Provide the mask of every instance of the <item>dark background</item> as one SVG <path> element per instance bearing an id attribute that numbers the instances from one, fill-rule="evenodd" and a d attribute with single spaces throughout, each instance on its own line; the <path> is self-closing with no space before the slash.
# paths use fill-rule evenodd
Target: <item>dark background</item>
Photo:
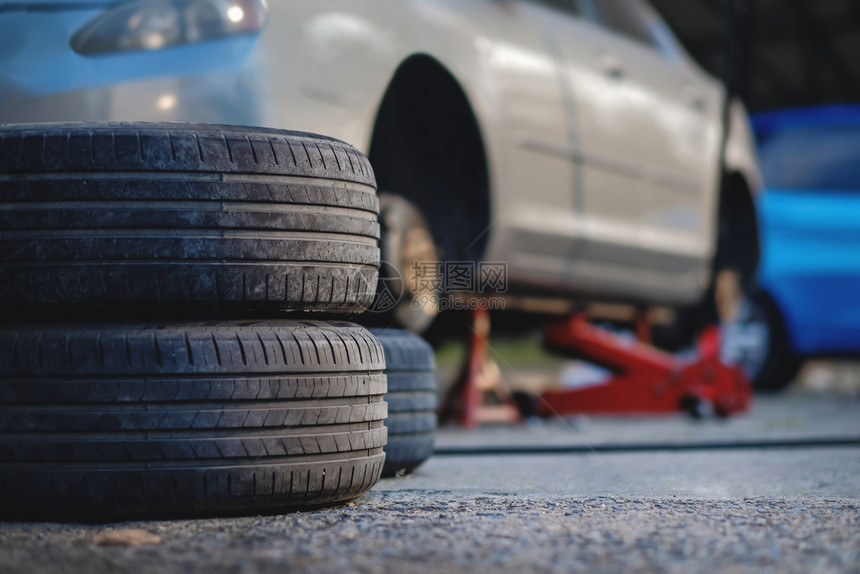
<path id="1" fill-rule="evenodd" d="M 860 102 L 860 0 L 651 0 L 685 47 L 704 68 L 718 77 L 724 77 L 727 50 L 726 34 L 730 1 L 737 6 L 735 43 L 732 50 L 734 66 L 734 88 L 752 112 L 791 107 Z"/>

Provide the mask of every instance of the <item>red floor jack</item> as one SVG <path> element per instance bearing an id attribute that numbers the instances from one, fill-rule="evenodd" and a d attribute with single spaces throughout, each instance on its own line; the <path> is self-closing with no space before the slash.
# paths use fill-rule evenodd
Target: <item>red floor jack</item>
<path id="1" fill-rule="evenodd" d="M 545 332 L 545 343 L 552 349 L 608 368 L 613 374 L 608 380 L 595 385 L 579 388 L 551 390 L 541 395 L 536 402 L 537 413 L 543 416 L 578 414 L 663 414 L 685 411 L 695 416 L 714 415 L 724 417 L 747 410 L 751 404 L 752 392 L 747 377 L 739 366 L 727 365 L 719 360 L 720 340 L 718 328 L 712 327 L 703 333 L 698 342 L 696 355 L 692 357 L 678 357 L 659 350 L 648 344 L 650 337 L 650 324 L 644 316 L 637 321 L 637 341 L 591 325 L 583 312 L 564 320 L 550 323 Z M 461 425 L 470 426 L 489 421 L 513 421 L 519 417 L 511 412 L 514 402 L 509 392 L 499 386 L 499 376 L 491 384 L 486 380 L 487 344 L 489 321 L 486 311 L 476 311 L 473 319 L 475 323 L 466 367 L 444 403 L 443 416 L 457 416 Z M 494 392 L 504 410 L 488 411 L 482 400 L 488 390 Z"/>
<path id="2" fill-rule="evenodd" d="M 472 312 L 472 322 L 466 360 L 454 384 L 447 394 L 440 411 L 440 420 L 455 422 L 461 426 L 469 428 L 485 423 L 517 422 L 522 419 L 520 412 L 510 392 L 502 382 L 499 370 L 488 354 L 490 327 L 489 311 L 482 309 L 477 309 Z"/>

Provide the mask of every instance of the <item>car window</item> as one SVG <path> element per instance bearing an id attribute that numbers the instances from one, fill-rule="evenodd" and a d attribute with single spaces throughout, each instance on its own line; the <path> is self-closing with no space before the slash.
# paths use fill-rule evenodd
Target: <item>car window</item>
<path id="1" fill-rule="evenodd" d="M 527 0 L 532 3 L 535 4 L 543 5 L 556 10 L 574 15 L 579 15 L 579 8 L 576 0 Z"/>
<path id="2" fill-rule="evenodd" d="M 639 2 L 638 6 L 649 30 L 653 44 L 657 46 L 658 50 L 667 61 L 676 62 L 683 58 L 683 50 L 680 44 L 668 26 L 654 9 L 648 2 Z"/>
<path id="3" fill-rule="evenodd" d="M 782 189 L 833 190 L 847 190 L 860 191 L 860 125 L 846 125 L 796 127 L 786 128 L 771 134 L 759 143 L 760 163 L 765 184 L 769 187 Z"/>
<path id="4" fill-rule="evenodd" d="M 594 0 L 598 15 L 602 23 L 610 29 L 631 39 L 655 47 L 654 39 L 647 21 L 634 0 Z"/>

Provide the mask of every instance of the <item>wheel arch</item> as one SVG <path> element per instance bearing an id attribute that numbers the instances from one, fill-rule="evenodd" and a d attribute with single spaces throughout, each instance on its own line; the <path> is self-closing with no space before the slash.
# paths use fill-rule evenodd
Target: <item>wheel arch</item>
<path id="1" fill-rule="evenodd" d="M 758 269 L 761 258 L 761 239 L 757 205 L 753 190 L 746 176 L 739 171 L 730 171 L 724 174 L 725 181 L 719 198 L 717 251 L 714 260 L 714 271 L 728 267 L 737 269 L 740 273 L 744 288 L 749 291 L 755 287 Z"/>
<path id="2" fill-rule="evenodd" d="M 401 61 L 385 90 L 372 125 L 368 155 L 374 168 L 380 190 L 401 195 L 415 204 L 429 221 L 443 259 L 481 260 L 487 244 L 491 209 L 489 157 L 478 117 L 462 84 L 449 69 L 437 59 L 425 53 L 413 53 Z"/>

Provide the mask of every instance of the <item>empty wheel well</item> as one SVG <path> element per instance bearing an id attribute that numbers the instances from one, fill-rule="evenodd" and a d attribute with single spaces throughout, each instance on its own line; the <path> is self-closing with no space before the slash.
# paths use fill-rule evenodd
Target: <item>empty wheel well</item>
<path id="1" fill-rule="evenodd" d="M 656 326 L 653 333 L 654 342 L 658 347 L 674 352 L 688 347 L 694 343 L 697 335 L 720 320 L 716 298 L 716 284 L 718 271 L 733 270 L 738 272 L 741 290 L 748 295 L 756 291 L 756 277 L 760 256 L 759 230 L 756 206 L 751 190 L 745 179 L 739 172 L 726 173 L 720 197 L 716 232 L 717 236 L 716 252 L 712 261 L 711 278 L 708 288 L 696 305 L 676 309 L 676 319 L 667 325 Z"/>
<path id="2" fill-rule="evenodd" d="M 754 287 L 760 256 L 759 229 L 757 211 L 751 190 L 746 180 L 739 172 L 727 173 L 727 181 L 720 199 L 719 212 L 717 252 L 714 261 L 714 270 L 733 268 L 740 272 L 743 287 L 749 292 Z"/>
<path id="3" fill-rule="evenodd" d="M 400 65 L 387 89 L 376 118 L 369 154 L 377 179 L 379 191 L 402 195 L 416 205 L 428 220 L 443 259 L 477 261 L 482 257 L 486 244 L 490 210 L 487 162 L 477 121 L 464 92 L 454 77 L 437 61 L 427 55 L 414 55 Z"/>

